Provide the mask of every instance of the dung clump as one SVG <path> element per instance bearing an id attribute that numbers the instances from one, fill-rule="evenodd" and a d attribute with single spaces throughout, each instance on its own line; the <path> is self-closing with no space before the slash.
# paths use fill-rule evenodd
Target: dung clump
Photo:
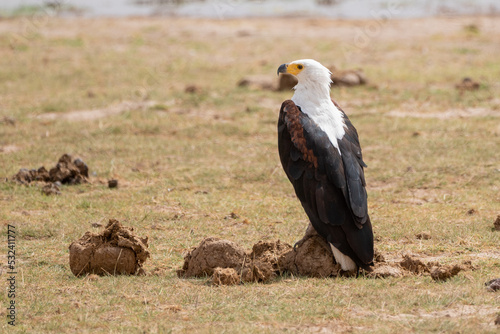
<path id="1" fill-rule="evenodd" d="M 21 184 L 28 185 L 33 182 L 43 182 L 48 183 L 42 189 L 42 193 L 47 195 L 56 194 L 60 194 L 59 187 L 61 184 L 74 185 L 88 182 L 89 172 L 88 166 L 80 159 L 75 159 L 73 162 L 71 155 L 63 154 L 59 159 L 56 166 L 47 171 L 47 169 L 43 166 L 37 169 L 31 169 L 21 168 L 16 175 L 13 176 L 13 180 Z M 51 182 L 54 186 L 50 186 Z"/>
<path id="2" fill-rule="evenodd" d="M 35 181 L 50 182 L 50 176 L 48 171 L 43 166 L 38 169 L 33 169 L 29 170 L 25 168 L 21 168 L 16 175 L 13 176 L 13 180 L 19 183 L 26 185 L 30 183 Z"/>
<path id="3" fill-rule="evenodd" d="M 494 279 L 487 282 L 484 284 L 486 285 L 488 290 L 491 291 L 499 291 L 500 289 L 500 278 L 496 278 L 498 279 Z"/>
<path id="4" fill-rule="evenodd" d="M 459 265 L 444 265 L 442 266 L 435 266 L 430 269 L 430 273 L 433 280 L 436 281 L 445 281 L 452 277 L 456 276 L 463 268 Z"/>
<path id="5" fill-rule="evenodd" d="M 403 259 L 399 264 L 400 266 L 406 270 L 418 275 L 426 273 L 429 273 L 429 269 L 427 265 L 422 262 L 421 260 L 413 258 L 408 255 L 404 255 Z"/>
<path id="6" fill-rule="evenodd" d="M 213 237 L 209 237 L 202 240 L 198 247 L 194 247 L 185 255 L 183 268 L 177 271 L 178 277 L 202 277 L 207 275 L 210 276 L 214 273 L 215 268 L 232 268 L 239 272 L 240 272 L 248 255 L 245 250 L 234 242 Z"/>
<path id="7" fill-rule="evenodd" d="M 88 174 L 88 166 L 80 159 L 75 159 L 72 163 L 72 158 L 69 154 L 65 154 L 61 156 L 61 157 L 55 167 L 51 168 L 49 172 L 50 180 L 52 182 L 60 182 L 63 184 L 67 184 L 71 185 L 83 183 L 87 182 Z"/>
<path id="8" fill-rule="evenodd" d="M 234 242 L 211 237 L 203 239 L 198 246 L 189 250 L 185 257 L 182 269 L 176 271 L 180 278 L 212 276 L 212 285 L 230 285 L 247 282 L 256 282 L 265 283 L 286 272 L 301 276 L 318 277 L 326 277 L 339 275 L 340 265 L 336 264 L 328 244 L 315 232 L 298 242 L 295 248 L 290 245 L 279 240 L 275 241 L 260 241 L 253 245 L 251 252 L 246 251 Z"/>
<path id="9" fill-rule="evenodd" d="M 183 268 L 177 271 L 178 276 L 183 278 L 190 277 L 197 277 L 212 276 L 212 283 L 215 285 L 230 285 L 243 282 L 267 282 L 273 279 L 281 272 L 288 269 L 281 266 L 281 258 L 293 250 L 289 244 L 284 243 L 279 240 L 275 241 L 260 241 L 253 246 L 251 252 L 248 252 L 234 242 L 212 237 L 203 239 L 198 247 L 194 247 L 185 255 Z"/>
<path id="10" fill-rule="evenodd" d="M 362 69 L 338 70 L 333 67 L 331 76 L 332 82 L 332 86 L 348 86 L 348 87 L 367 84 L 367 79 L 365 74 Z"/>
<path id="11" fill-rule="evenodd" d="M 242 281 L 247 282 L 266 282 L 276 277 L 281 270 L 279 263 L 280 258 L 293 248 L 289 245 L 278 240 L 274 242 L 270 241 L 260 241 L 252 247 L 252 251 L 249 256 L 248 264 L 242 272 Z"/>
<path id="12" fill-rule="evenodd" d="M 298 246 L 286 253 L 280 258 L 279 265 L 282 271 L 286 271 L 296 275 L 322 278 L 324 277 L 337 276 L 341 270 L 340 265 L 336 263 L 331 250 L 323 238 L 316 234 L 308 237 L 307 239 L 299 241 Z"/>
<path id="13" fill-rule="evenodd" d="M 215 267 L 212 277 L 212 284 L 217 286 L 222 285 L 235 285 L 240 283 L 241 281 L 240 276 L 237 271 L 233 268 L 223 268 L 217 267 L 216 269 Z"/>
<path id="14" fill-rule="evenodd" d="M 415 235 L 416 239 L 421 240 L 428 240 L 432 238 L 431 234 L 429 233 L 431 232 L 423 231 L 425 232 L 421 232 Z"/>
<path id="15" fill-rule="evenodd" d="M 383 265 L 376 266 L 373 271 L 368 274 L 369 277 L 378 278 L 386 278 L 391 277 L 398 278 L 403 276 L 403 273 L 402 273 L 400 268 L 394 266 L 382 264 Z"/>
<path id="16" fill-rule="evenodd" d="M 455 276 L 460 272 L 470 270 L 475 270 L 476 268 L 471 261 L 465 261 L 461 264 L 455 264 L 443 265 L 438 262 L 429 262 L 426 264 L 419 259 L 413 258 L 408 255 L 404 255 L 403 260 L 399 262 L 399 266 L 403 269 L 411 273 L 410 274 L 430 276 L 435 281 L 445 281 Z"/>
<path id="17" fill-rule="evenodd" d="M 498 215 L 494 223 L 494 228 L 496 231 L 500 231 L 500 215 Z"/>
<path id="18" fill-rule="evenodd" d="M 148 248 L 148 237 L 142 238 L 134 234 L 133 228 L 125 227 L 118 221 L 114 219 L 110 219 L 106 227 L 102 233 L 98 234 L 87 232 L 78 240 L 71 243 L 69 247 L 70 257 L 70 268 L 73 274 L 78 277 L 86 274 L 109 275 L 118 275 L 122 274 L 131 275 L 138 275 L 144 273 L 142 266 L 150 255 Z"/>
<path id="19" fill-rule="evenodd" d="M 212 283 L 216 285 L 233 285 L 235 281 L 242 282 L 266 282 L 275 277 L 279 271 L 278 261 L 283 253 L 290 250 L 291 246 L 278 240 L 277 242 L 261 241 L 253 246 L 252 252 L 248 252 L 234 242 L 213 237 L 202 239 L 198 247 L 194 247 L 185 255 L 183 268 L 177 271 L 178 276 L 182 278 L 212 276 Z"/>
<path id="20" fill-rule="evenodd" d="M 56 183 L 48 183 L 42 187 L 42 193 L 46 195 L 59 195 L 61 194 L 59 186 L 61 184 L 58 182 L 54 182 Z"/>

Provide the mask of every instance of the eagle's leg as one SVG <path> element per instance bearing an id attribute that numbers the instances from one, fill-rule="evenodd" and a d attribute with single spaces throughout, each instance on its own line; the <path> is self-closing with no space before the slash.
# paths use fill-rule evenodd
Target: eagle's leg
<path id="1" fill-rule="evenodd" d="M 305 234 L 302 239 L 296 242 L 293 247 L 295 252 L 297 247 L 301 247 L 303 243 L 313 236 L 318 235 L 318 234 L 310 222 L 306 230 Z"/>

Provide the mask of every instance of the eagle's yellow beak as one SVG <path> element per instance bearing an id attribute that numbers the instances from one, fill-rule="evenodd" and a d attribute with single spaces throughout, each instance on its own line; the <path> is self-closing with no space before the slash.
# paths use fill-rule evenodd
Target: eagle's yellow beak
<path id="1" fill-rule="evenodd" d="M 300 63 L 297 63 L 293 62 L 295 63 L 286 64 L 282 64 L 278 69 L 278 76 L 280 72 L 281 73 L 288 73 L 293 75 L 297 75 L 299 73 L 304 69 L 304 65 Z"/>

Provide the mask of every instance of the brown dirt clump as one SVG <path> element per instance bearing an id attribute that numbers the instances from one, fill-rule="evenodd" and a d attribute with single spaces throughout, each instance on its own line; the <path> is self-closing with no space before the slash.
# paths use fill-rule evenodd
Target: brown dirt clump
<path id="1" fill-rule="evenodd" d="M 457 264 L 443 265 L 438 262 L 429 262 L 426 264 L 421 261 L 421 260 L 413 258 L 408 255 L 404 255 L 403 260 L 399 262 L 399 266 L 403 269 L 410 272 L 411 274 L 422 275 L 430 275 L 434 281 L 444 281 L 456 275 L 461 271 L 470 270 L 474 270 L 477 268 L 469 261 L 465 261 L 461 264 Z"/>
<path id="2" fill-rule="evenodd" d="M 273 242 L 267 241 L 261 241 L 253 246 L 252 252 L 248 252 L 234 242 L 211 237 L 203 239 L 198 247 L 192 248 L 185 257 L 183 268 L 177 271 L 178 277 L 200 277 L 212 275 L 212 283 L 216 285 L 235 284 L 234 281 L 243 282 L 266 282 L 275 277 L 279 271 L 278 261 L 282 254 L 291 249 L 291 246 L 280 241 Z M 232 269 L 233 271 L 225 269 Z"/>
<path id="3" fill-rule="evenodd" d="M 431 234 L 429 233 L 431 232 L 422 232 L 417 234 L 416 233 L 415 237 L 420 240 L 428 240 L 432 238 Z"/>
<path id="4" fill-rule="evenodd" d="M 118 186 L 118 180 L 114 179 L 110 179 L 112 180 L 108 180 L 108 187 L 111 188 L 117 188 Z"/>
<path id="5" fill-rule="evenodd" d="M 487 282 L 484 284 L 486 285 L 488 290 L 491 291 L 499 291 L 500 289 L 500 278 L 496 278 L 498 279 L 494 279 Z"/>
<path id="6" fill-rule="evenodd" d="M 213 237 L 208 237 L 201 241 L 198 247 L 193 247 L 184 258 L 184 263 L 183 268 L 177 271 L 178 277 L 202 277 L 208 275 L 213 275 L 215 268 L 232 268 L 239 272 L 240 272 L 248 256 L 246 251 L 234 242 Z"/>
<path id="7" fill-rule="evenodd" d="M 238 86 L 241 87 L 248 87 L 252 89 L 269 90 L 273 91 L 277 89 L 276 86 L 275 82 L 272 77 L 270 77 L 266 75 L 251 75 L 246 77 L 245 77 L 238 82 Z"/>
<path id="8" fill-rule="evenodd" d="M 88 182 L 89 170 L 87 165 L 80 159 L 75 159 L 73 162 L 71 156 L 67 154 L 63 154 L 58 161 L 55 167 L 51 168 L 49 171 L 43 166 L 37 169 L 33 169 L 29 170 L 25 168 L 20 169 L 18 173 L 14 175 L 13 180 L 26 185 L 35 181 L 55 183 L 74 185 Z M 56 191 L 52 191 L 49 189 L 42 191 L 46 194 L 58 193 Z"/>
<path id="9" fill-rule="evenodd" d="M 43 166 L 38 169 L 33 169 L 29 170 L 25 168 L 20 169 L 16 175 L 14 175 L 13 180 L 25 185 L 30 183 L 34 181 L 37 181 L 50 182 L 50 177 L 48 172 Z"/>
<path id="10" fill-rule="evenodd" d="M 278 240 L 274 242 L 270 241 L 260 241 L 252 247 L 252 251 L 249 256 L 248 265 L 242 270 L 242 281 L 247 282 L 265 282 L 275 278 L 280 271 L 279 259 L 284 254 L 288 252 L 293 248 L 289 245 Z"/>
<path id="11" fill-rule="evenodd" d="M 418 275 L 426 273 L 429 273 L 429 269 L 427 265 L 422 262 L 421 260 L 412 258 L 408 255 L 404 255 L 403 259 L 399 264 L 402 268 L 413 273 Z"/>
<path id="12" fill-rule="evenodd" d="M 331 77 L 332 79 L 332 86 L 352 86 L 363 85 L 367 83 L 367 79 L 362 69 L 346 70 L 339 70 L 333 69 Z"/>
<path id="13" fill-rule="evenodd" d="M 385 265 L 376 266 L 373 271 L 368 274 L 369 277 L 378 278 L 384 278 L 393 277 L 397 278 L 403 276 L 401 269 L 395 266 L 387 265 L 383 264 Z"/>
<path id="14" fill-rule="evenodd" d="M 330 249 L 322 237 L 318 235 L 313 235 L 308 238 L 296 247 L 282 256 L 279 261 L 279 265 L 282 271 L 286 271 L 295 275 L 315 277 L 322 277 L 337 276 L 340 271 L 340 265 L 337 264 Z"/>
<path id="15" fill-rule="evenodd" d="M 129 274 L 127 275 L 143 274 L 142 265 L 150 255 L 148 248 L 148 238 L 142 238 L 135 235 L 132 228 L 125 227 L 118 221 L 114 219 L 110 219 L 106 227 L 102 233 L 98 234 L 87 232 L 78 240 L 71 243 L 69 247 L 70 255 L 70 268 L 75 276 L 79 276 L 87 274 L 110 275 Z"/>
<path id="16" fill-rule="evenodd" d="M 377 263 L 377 262 L 381 263 L 385 263 L 386 261 L 384 256 L 379 250 L 375 249 L 374 252 L 374 262 Z"/>
<path id="17" fill-rule="evenodd" d="M 341 268 L 336 264 L 332 254 L 325 241 L 319 235 L 312 235 L 302 242 L 294 249 L 289 245 L 280 241 L 260 241 L 254 245 L 251 252 L 247 252 L 239 246 L 233 242 L 216 238 L 207 238 L 202 241 L 199 246 L 191 249 L 185 257 L 185 261 L 182 269 L 178 271 L 178 277 L 201 277 L 207 275 L 215 275 L 212 279 L 212 283 L 216 285 L 226 284 L 237 284 L 233 282 L 238 278 L 240 282 L 268 282 L 281 273 L 288 272 L 301 276 L 320 277 L 336 276 Z M 222 270 L 228 268 L 234 269 L 234 271 Z"/>
<path id="18" fill-rule="evenodd" d="M 455 88 L 461 92 L 467 91 L 471 91 L 478 90 L 480 87 L 480 83 L 479 83 L 468 77 L 464 77 L 461 82 L 456 84 L 455 87 Z"/>
<path id="19" fill-rule="evenodd" d="M 216 269 L 215 267 L 212 277 L 212 284 L 215 285 L 233 285 L 240 284 L 241 281 L 240 276 L 237 271 L 233 268 L 223 268 L 217 267 Z"/>
<path id="20" fill-rule="evenodd" d="M 430 273 L 433 280 L 438 281 L 444 281 L 456 275 L 461 271 L 464 269 L 459 265 L 444 265 L 442 266 L 435 266 L 430 269 Z"/>
<path id="21" fill-rule="evenodd" d="M 494 223 L 494 228 L 496 231 L 500 231 L 500 215 L 498 215 Z"/>
<path id="22" fill-rule="evenodd" d="M 60 189 L 58 183 L 60 182 L 55 182 L 57 183 L 48 183 L 44 186 L 42 188 L 42 193 L 46 195 L 59 195 L 61 194 Z"/>
<path id="23" fill-rule="evenodd" d="M 260 241 L 253 246 L 251 252 L 247 252 L 242 248 L 233 242 L 212 237 L 202 240 L 199 246 L 191 249 L 185 257 L 183 267 L 177 272 L 179 277 L 200 277 L 208 275 L 215 275 L 212 279 L 212 283 L 216 285 L 229 284 L 235 284 L 236 276 L 232 271 L 222 270 L 231 267 L 237 275 L 240 282 L 267 282 L 285 272 L 300 276 L 319 277 L 337 276 L 340 272 L 340 265 L 336 264 L 330 247 L 324 239 L 318 235 L 311 225 L 306 231 L 304 238 L 298 242 L 294 247 L 279 240 L 275 241 Z"/>

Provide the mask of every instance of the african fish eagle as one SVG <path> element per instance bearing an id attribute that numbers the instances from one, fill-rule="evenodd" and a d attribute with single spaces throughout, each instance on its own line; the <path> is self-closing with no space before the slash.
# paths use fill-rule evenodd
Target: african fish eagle
<path id="1" fill-rule="evenodd" d="M 310 59 L 303 59 L 280 65 L 277 72 L 293 74 L 298 80 L 293 97 L 283 102 L 280 111 L 278 125 L 278 144 L 281 163 L 313 227 L 330 245 L 336 262 L 340 264 L 343 271 L 355 271 L 361 268 L 372 271 L 374 253 L 372 228 L 367 207 L 367 195 L 363 168 L 367 166 L 363 160 L 357 131 L 341 108 L 330 98 L 331 72 L 317 61 Z"/>

